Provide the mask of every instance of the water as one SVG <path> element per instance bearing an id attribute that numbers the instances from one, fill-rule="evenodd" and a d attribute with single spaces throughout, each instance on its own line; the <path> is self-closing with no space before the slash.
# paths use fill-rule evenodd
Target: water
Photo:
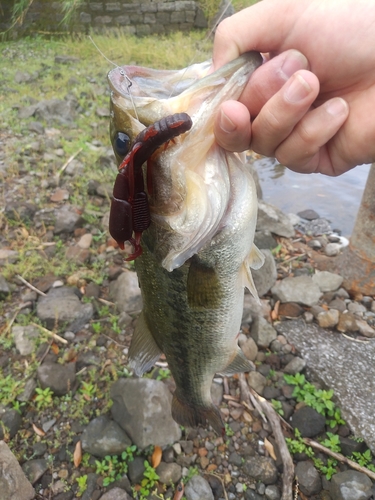
<path id="1" fill-rule="evenodd" d="M 320 216 L 330 220 L 332 228 L 340 230 L 343 235 L 349 237 L 352 232 L 370 167 L 370 165 L 361 165 L 338 177 L 330 177 L 320 174 L 298 174 L 278 164 L 274 159 L 262 158 L 253 161 L 259 176 L 264 200 L 279 207 L 284 213 L 295 213 L 307 209 L 314 209 Z"/>

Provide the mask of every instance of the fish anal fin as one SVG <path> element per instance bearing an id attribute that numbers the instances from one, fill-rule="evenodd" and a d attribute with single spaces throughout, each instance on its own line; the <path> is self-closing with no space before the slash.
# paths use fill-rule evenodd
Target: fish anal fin
<path id="1" fill-rule="evenodd" d="M 195 257 L 193 257 L 190 264 L 187 281 L 187 296 L 189 306 L 193 308 L 202 308 L 215 309 L 219 307 L 222 297 L 222 289 L 219 278 L 215 269 L 203 263 Z"/>
<path id="2" fill-rule="evenodd" d="M 224 375 L 229 376 L 233 375 L 237 373 L 246 372 L 255 370 L 255 365 L 249 360 L 245 356 L 240 348 L 238 348 L 236 355 L 229 365 L 222 371 L 220 373 Z"/>
<path id="3" fill-rule="evenodd" d="M 225 428 L 219 409 L 212 404 L 207 407 L 202 407 L 190 405 L 177 397 L 176 392 L 173 396 L 172 405 L 172 417 L 178 424 L 187 427 L 195 427 L 199 425 L 206 426 L 207 422 L 219 436 L 223 436 L 225 433 Z"/>
<path id="4" fill-rule="evenodd" d="M 254 243 L 248 257 L 250 267 L 256 270 L 260 269 L 263 265 L 265 260 L 265 257 L 261 250 L 260 251 Z"/>
<path id="5" fill-rule="evenodd" d="M 161 354 L 161 350 L 157 345 L 146 323 L 143 312 L 138 319 L 133 335 L 129 352 L 129 365 L 137 376 L 142 376 L 147 371 L 151 369 L 154 364 L 159 358 Z"/>

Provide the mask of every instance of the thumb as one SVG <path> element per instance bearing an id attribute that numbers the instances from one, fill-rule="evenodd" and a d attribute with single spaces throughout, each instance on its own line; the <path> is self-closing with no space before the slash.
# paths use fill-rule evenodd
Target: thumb
<path id="1" fill-rule="evenodd" d="M 213 69 L 215 70 L 247 51 L 254 50 L 265 53 L 270 52 L 278 53 L 282 51 L 295 22 L 306 7 L 306 0 L 283 0 L 263 0 L 258 3 L 239 12 L 221 22 L 216 30 L 213 51 Z"/>

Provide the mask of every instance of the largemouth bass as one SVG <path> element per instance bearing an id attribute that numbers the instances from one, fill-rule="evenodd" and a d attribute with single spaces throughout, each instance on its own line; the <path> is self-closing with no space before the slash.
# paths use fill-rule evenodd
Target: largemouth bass
<path id="1" fill-rule="evenodd" d="M 244 286 L 257 298 L 250 268 L 259 268 L 263 263 L 263 255 L 253 244 L 257 213 L 257 204 L 255 184 L 241 156 L 224 150 L 216 144 L 213 131 L 214 117 L 219 105 L 225 100 L 238 98 L 252 73 L 263 62 L 259 53 L 251 52 L 236 59 L 212 74 L 208 74 L 210 62 L 195 65 L 180 71 L 159 71 L 133 66 L 118 67 L 109 73 L 111 92 L 111 139 L 119 165 L 125 153 L 118 145 L 119 132 L 127 134 L 131 143 L 144 128 L 165 117 L 177 113 L 187 113 L 192 121 L 191 128 L 157 150 L 148 161 L 152 183 L 148 195 L 152 222 L 141 238 L 142 254 L 135 260 L 144 306 L 135 329 L 129 353 L 130 363 L 136 375 L 141 375 L 150 369 L 164 352 L 176 384 L 172 405 L 172 417 L 183 426 L 211 425 L 220 435 L 224 428 L 219 410 L 213 405 L 210 392 L 215 373 L 229 374 L 253 370 L 254 366 L 243 354 L 237 343 L 243 308 Z"/>

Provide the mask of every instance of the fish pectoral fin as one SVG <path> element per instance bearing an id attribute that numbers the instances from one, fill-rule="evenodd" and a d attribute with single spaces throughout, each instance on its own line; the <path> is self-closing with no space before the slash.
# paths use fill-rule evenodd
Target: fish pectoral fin
<path id="1" fill-rule="evenodd" d="M 159 358 L 161 354 L 161 350 L 157 345 L 146 323 L 143 312 L 139 317 L 134 331 L 129 353 L 129 365 L 137 376 L 142 376 L 146 371 L 150 370 L 155 363 Z"/>
<path id="2" fill-rule="evenodd" d="M 223 436 L 225 432 L 225 428 L 219 409 L 212 404 L 207 407 L 202 407 L 190 405 L 178 398 L 178 396 L 174 392 L 172 403 L 172 417 L 178 424 L 187 427 L 195 427 L 199 425 L 206 426 L 207 422 L 209 423 L 214 430 L 219 436 Z"/>
<path id="3" fill-rule="evenodd" d="M 239 347 L 236 355 L 232 362 L 222 371 L 219 373 L 226 376 L 231 376 L 237 373 L 246 372 L 255 370 L 255 365 L 249 360 L 245 356 Z"/>
<path id="4" fill-rule="evenodd" d="M 254 245 L 253 245 L 250 253 L 244 262 L 242 267 L 242 271 L 244 280 L 244 285 L 249 291 L 257 301 L 259 303 L 260 303 L 257 291 L 255 286 L 250 267 L 256 270 L 263 266 L 265 258 L 262 252 Z"/>
<path id="5" fill-rule="evenodd" d="M 187 293 L 188 303 L 191 308 L 203 308 L 214 309 L 218 308 L 221 302 L 223 293 L 219 278 L 215 269 L 201 262 L 195 255 L 191 260 L 187 280 Z"/>

